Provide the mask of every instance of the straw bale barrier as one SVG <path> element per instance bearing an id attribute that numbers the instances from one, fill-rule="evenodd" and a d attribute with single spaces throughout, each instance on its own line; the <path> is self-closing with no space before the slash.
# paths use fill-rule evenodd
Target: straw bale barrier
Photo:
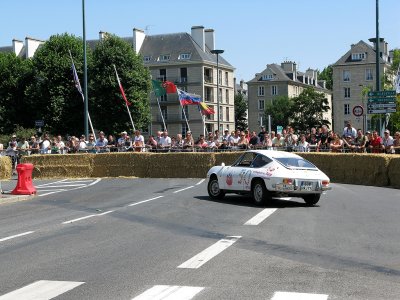
<path id="1" fill-rule="evenodd" d="M 330 177 L 332 182 L 354 184 L 377 186 L 388 186 L 389 184 L 388 168 L 391 155 L 377 154 L 363 154 L 341 153 L 303 153 L 297 153 L 314 164 Z"/>
<path id="2" fill-rule="evenodd" d="M 173 153 L 146 153 L 127 152 L 123 153 L 85 154 L 51 155 L 36 155 L 24 157 L 22 162 L 34 163 L 33 178 L 50 178 L 105 177 L 117 177 L 121 176 L 132 177 L 165 178 L 204 178 L 209 168 L 215 165 L 219 165 L 223 162 L 227 165 L 232 164 L 242 152 L 200 153 Z M 297 153 L 312 162 L 330 177 L 332 182 L 364 185 L 400 187 L 400 155 L 327 153 L 304 153 Z M 0 176 L 11 177 L 11 167 L 9 159 L 2 158 L 0 168 L 2 172 Z"/>
<path id="3" fill-rule="evenodd" d="M 92 173 L 93 158 L 96 154 L 75 154 L 61 155 L 55 154 L 53 155 L 49 154 L 47 155 L 40 155 L 24 156 L 21 162 L 24 163 L 31 163 L 34 165 L 34 169 L 32 175 L 33 178 L 82 178 L 91 177 Z"/>
<path id="4" fill-rule="evenodd" d="M 9 179 L 11 178 L 12 174 L 12 165 L 11 158 L 7 156 L 0 156 L 0 180 Z"/>
<path id="5" fill-rule="evenodd" d="M 388 169 L 389 185 L 393 187 L 400 188 L 400 155 L 392 155 L 390 161 Z"/>

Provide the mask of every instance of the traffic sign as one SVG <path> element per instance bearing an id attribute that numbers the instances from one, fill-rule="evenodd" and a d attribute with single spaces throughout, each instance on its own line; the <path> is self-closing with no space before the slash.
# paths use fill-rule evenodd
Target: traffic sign
<path id="1" fill-rule="evenodd" d="M 368 114 L 381 114 L 392 113 L 396 112 L 396 109 L 368 109 Z"/>
<path id="2" fill-rule="evenodd" d="M 359 105 L 355 105 L 357 106 L 354 106 L 353 110 L 353 114 L 358 117 L 363 115 L 364 111 L 363 107 Z"/>
<path id="3" fill-rule="evenodd" d="M 387 90 L 383 91 L 372 91 L 368 92 L 368 96 L 371 97 L 379 97 L 394 96 L 396 95 L 396 91 L 394 90 Z"/>
<path id="4" fill-rule="evenodd" d="M 44 125 L 44 120 L 35 120 L 35 126 L 38 127 L 43 127 Z"/>
<path id="5" fill-rule="evenodd" d="M 373 104 L 368 104 L 368 109 L 376 109 L 383 108 L 381 109 L 392 108 L 396 108 L 396 103 L 375 103 Z"/>
<path id="6" fill-rule="evenodd" d="M 371 98 L 372 97 L 368 98 L 368 102 L 396 102 L 396 98 L 394 97 L 381 97 Z"/>

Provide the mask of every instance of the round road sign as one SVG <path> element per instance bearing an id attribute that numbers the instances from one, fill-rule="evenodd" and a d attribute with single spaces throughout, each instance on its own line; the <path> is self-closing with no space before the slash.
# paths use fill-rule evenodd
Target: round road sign
<path id="1" fill-rule="evenodd" d="M 363 107 L 360 105 L 356 105 L 355 107 L 354 105 L 353 112 L 354 116 L 355 116 L 359 117 L 363 115 L 364 111 Z"/>

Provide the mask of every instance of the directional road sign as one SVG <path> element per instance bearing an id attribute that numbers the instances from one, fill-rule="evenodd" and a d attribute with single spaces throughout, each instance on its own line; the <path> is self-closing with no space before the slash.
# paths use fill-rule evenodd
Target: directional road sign
<path id="1" fill-rule="evenodd" d="M 392 113 L 396 112 L 396 109 L 368 109 L 368 114 L 381 114 Z"/>
<path id="2" fill-rule="evenodd" d="M 396 98 L 394 97 L 375 97 L 377 98 L 370 97 L 369 99 L 368 97 L 368 102 L 391 102 L 395 103 L 396 102 Z"/>
<path id="3" fill-rule="evenodd" d="M 394 90 L 388 90 L 384 91 L 372 91 L 368 92 L 368 96 L 371 97 L 381 97 L 394 96 L 396 95 L 396 91 Z"/>
<path id="4" fill-rule="evenodd" d="M 387 108 L 391 109 L 395 109 L 396 107 L 396 103 L 377 103 L 371 104 L 369 103 L 367 107 L 369 108 L 367 109 L 385 109 Z"/>

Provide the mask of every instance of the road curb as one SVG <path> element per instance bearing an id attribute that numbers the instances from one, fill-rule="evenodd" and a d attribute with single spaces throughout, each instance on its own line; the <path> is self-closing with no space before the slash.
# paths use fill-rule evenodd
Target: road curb
<path id="1" fill-rule="evenodd" d="M 36 195 L 14 195 L 6 193 L 0 195 L 0 205 L 4 204 L 11 203 L 33 199 Z"/>

